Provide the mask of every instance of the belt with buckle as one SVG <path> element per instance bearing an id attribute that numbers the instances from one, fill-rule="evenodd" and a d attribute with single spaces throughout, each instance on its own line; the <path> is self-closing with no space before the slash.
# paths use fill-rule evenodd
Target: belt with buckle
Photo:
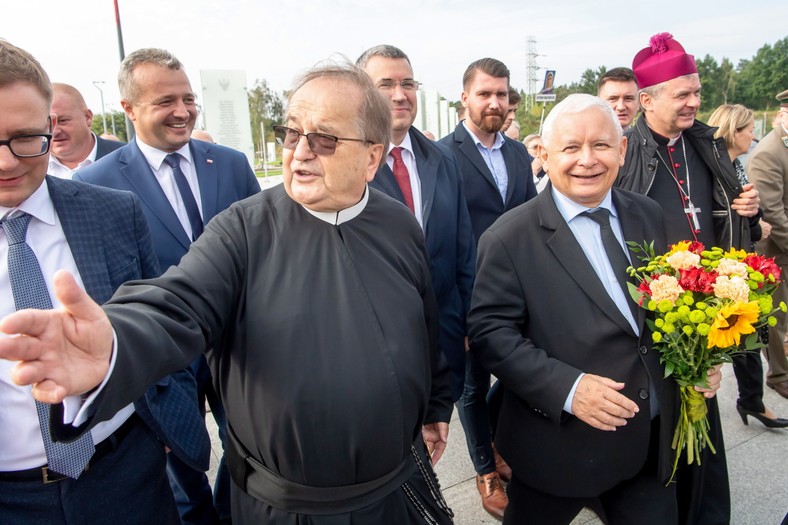
<path id="1" fill-rule="evenodd" d="M 23 482 L 40 481 L 44 484 L 55 483 L 67 479 L 72 479 L 67 476 L 50 470 L 48 466 L 45 465 L 40 467 L 17 471 L 0 472 L 0 482 Z M 128 435 L 135 425 L 137 421 L 141 421 L 135 412 L 124 423 L 109 436 L 99 443 L 95 445 L 95 451 L 84 471 L 89 470 L 90 466 L 109 452 L 115 449 L 122 440 Z"/>

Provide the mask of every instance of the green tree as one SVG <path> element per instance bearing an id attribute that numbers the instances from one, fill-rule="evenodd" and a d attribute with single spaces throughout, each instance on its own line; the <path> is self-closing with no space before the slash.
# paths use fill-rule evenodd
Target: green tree
<path id="1" fill-rule="evenodd" d="M 774 96 L 788 87 L 788 36 L 776 42 L 773 46 L 768 44 L 760 48 L 751 60 L 743 60 L 739 62 L 736 78 L 736 102 L 741 103 L 750 108 L 757 109 L 766 109 L 775 108 L 778 104 Z"/>
<path id="2" fill-rule="evenodd" d="M 284 93 L 280 94 L 272 90 L 265 79 L 258 79 L 248 93 L 249 107 L 253 141 L 255 145 L 255 149 L 259 149 L 262 145 L 261 138 L 261 122 L 263 123 L 266 133 L 265 142 L 269 142 L 274 140 L 272 126 L 282 124 L 284 116 Z"/>
<path id="3" fill-rule="evenodd" d="M 125 117 L 125 113 L 121 111 L 111 111 L 106 114 L 107 132 L 113 134 L 113 128 L 112 123 L 114 119 L 115 129 L 115 134 L 122 142 L 128 142 L 126 128 Z M 98 136 L 104 133 L 104 128 L 103 119 L 101 114 L 94 114 L 91 128 L 94 133 Z"/>

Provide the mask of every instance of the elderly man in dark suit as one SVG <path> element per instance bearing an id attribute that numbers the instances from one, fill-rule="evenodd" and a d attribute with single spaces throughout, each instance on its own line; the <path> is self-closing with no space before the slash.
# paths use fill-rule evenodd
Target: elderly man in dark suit
<path id="1" fill-rule="evenodd" d="M 57 116 L 57 125 L 53 131 L 48 174 L 63 178 L 70 178 L 74 172 L 89 165 L 113 151 L 122 147 L 124 143 L 97 137 L 92 131 L 93 113 L 87 106 L 81 93 L 71 85 L 60 83 L 53 83 L 53 98 L 51 108 L 51 112 Z"/>
<path id="2" fill-rule="evenodd" d="M 6 42 L 0 40 L 0 299 L 1 315 L 25 308 L 51 308 L 59 305 L 53 293 L 52 273 L 59 268 L 70 269 L 93 300 L 102 303 L 126 280 L 154 277 L 159 270 L 139 201 L 132 195 L 46 175 L 53 126 L 57 119 L 49 110 L 53 90 L 46 74 L 32 55 Z M 0 524 L 63 524 L 128 523 L 173 524 L 180 523 L 165 471 L 165 445 L 141 420 L 135 407 L 129 403 L 83 438 L 67 445 L 53 441 L 47 428 L 59 416 L 34 400 L 30 390 L 13 384 L 8 362 L 0 362 L 0 501 Z M 145 405 L 144 398 L 134 405 Z"/>
<path id="3" fill-rule="evenodd" d="M 471 349 L 504 385 L 504 400 L 498 421 L 497 446 L 513 471 L 504 523 L 568 524 L 585 504 L 603 508 L 609 524 L 677 524 L 678 514 L 674 485 L 666 485 L 672 465 L 671 439 L 676 419 L 677 385 L 664 376 L 658 353 L 650 348 L 651 337 L 645 329 L 645 310 L 635 308 L 626 291 L 626 266 L 635 260 L 624 241 L 653 242 L 657 252 L 666 248 L 660 207 L 648 198 L 611 187 L 624 160 L 626 141 L 613 110 L 601 99 L 587 95 L 571 95 L 554 108 L 544 123 L 542 161 L 550 176 L 550 185 L 536 199 L 504 215 L 480 238 L 478 271 L 469 319 Z M 708 397 L 719 387 L 720 373 L 710 373 Z"/>
<path id="4" fill-rule="evenodd" d="M 128 55 L 120 66 L 119 81 L 121 103 L 128 117 L 135 125 L 137 139 L 76 174 L 75 179 L 107 187 L 131 191 L 139 196 L 152 233 L 154 247 L 162 270 L 177 264 L 212 217 L 233 203 L 259 192 L 260 188 L 244 154 L 229 148 L 190 138 L 197 116 L 196 97 L 180 61 L 167 51 L 159 49 L 140 49 Z M 210 524 L 229 521 L 229 478 L 222 459 L 213 493 L 203 472 L 176 455 L 168 457 L 168 470 L 183 521 L 187 524 Z M 200 357 L 190 367 L 198 386 L 196 407 L 204 416 L 207 399 L 223 440 L 226 423 L 225 413 L 213 386 L 210 372 L 204 358 Z"/>
<path id="5" fill-rule="evenodd" d="M 475 259 L 475 243 L 465 199 L 461 176 L 451 151 L 427 138 L 413 126 L 417 111 L 417 94 L 420 83 L 414 79 L 410 60 L 402 50 L 390 45 L 379 45 L 364 52 L 356 62 L 372 79 L 378 90 L 390 102 L 392 117 L 392 133 L 385 164 L 380 167 L 370 185 L 406 205 L 415 216 L 424 231 L 430 262 L 430 272 L 439 310 L 440 322 L 439 343 L 452 371 L 452 397 L 456 402 L 462 394 L 465 375 L 466 333 L 466 320 L 473 283 Z"/>
<path id="6" fill-rule="evenodd" d="M 509 71 L 505 64 L 493 58 L 484 58 L 470 64 L 463 77 L 462 105 L 467 109 L 467 119 L 460 122 L 453 133 L 441 139 L 440 143 L 450 148 L 456 157 L 464 182 L 466 199 L 474 235 L 477 242 L 482 233 L 502 214 L 537 195 L 531 170 L 531 160 L 523 145 L 503 135 L 500 131 L 505 121 L 509 106 Z M 465 433 L 468 449 L 477 475 L 476 479 L 483 506 L 490 514 L 500 519 L 506 505 L 506 496 L 497 471 L 490 430 L 491 422 L 486 398 L 490 388 L 490 375 L 472 355 L 467 360 L 464 392 L 457 405 Z M 509 469 L 500 469 L 503 476 Z"/>

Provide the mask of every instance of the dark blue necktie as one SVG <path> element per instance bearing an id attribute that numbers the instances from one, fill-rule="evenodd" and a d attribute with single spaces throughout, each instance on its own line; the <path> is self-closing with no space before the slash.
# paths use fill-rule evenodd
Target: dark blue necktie
<path id="1" fill-rule="evenodd" d="M 53 309 L 47 286 L 36 256 L 26 241 L 27 228 L 32 217 L 26 212 L 14 218 L 0 221 L 8 240 L 8 271 L 16 310 L 31 308 L 42 309 Z M 88 431 L 75 441 L 69 443 L 53 442 L 50 433 L 50 405 L 36 401 L 36 407 L 49 469 L 58 473 L 77 479 L 86 467 L 95 450 L 92 435 Z"/>
<path id="2" fill-rule="evenodd" d="M 181 155 L 177 153 L 170 153 L 165 158 L 164 162 L 170 166 L 172 170 L 173 176 L 177 185 L 187 213 L 192 232 L 192 240 L 196 240 L 203 232 L 203 224 L 196 201 L 186 178 L 180 166 Z"/>
<path id="3" fill-rule="evenodd" d="M 624 294 L 626 301 L 635 320 L 638 318 L 635 303 L 631 299 L 627 284 L 629 281 L 627 269 L 630 265 L 621 245 L 615 236 L 610 223 L 610 211 L 604 208 L 599 208 L 594 211 L 586 211 L 581 214 L 591 219 L 600 226 L 601 240 L 610 264 L 618 282 Z"/>

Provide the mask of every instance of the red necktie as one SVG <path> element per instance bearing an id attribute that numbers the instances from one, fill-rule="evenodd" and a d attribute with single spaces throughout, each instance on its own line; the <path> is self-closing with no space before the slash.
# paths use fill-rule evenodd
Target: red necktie
<path id="1" fill-rule="evenodd" d="M 412 190 L 410 182 L 410 178 L 408 170 L 403 161 L 402 156 L 402 147 L 396 147 L 391 150 L 390 155 L 394 158 L 393 169 L 393 173 L 403 195 L 405 203 L 411 211 L 415 213 Z"/>

